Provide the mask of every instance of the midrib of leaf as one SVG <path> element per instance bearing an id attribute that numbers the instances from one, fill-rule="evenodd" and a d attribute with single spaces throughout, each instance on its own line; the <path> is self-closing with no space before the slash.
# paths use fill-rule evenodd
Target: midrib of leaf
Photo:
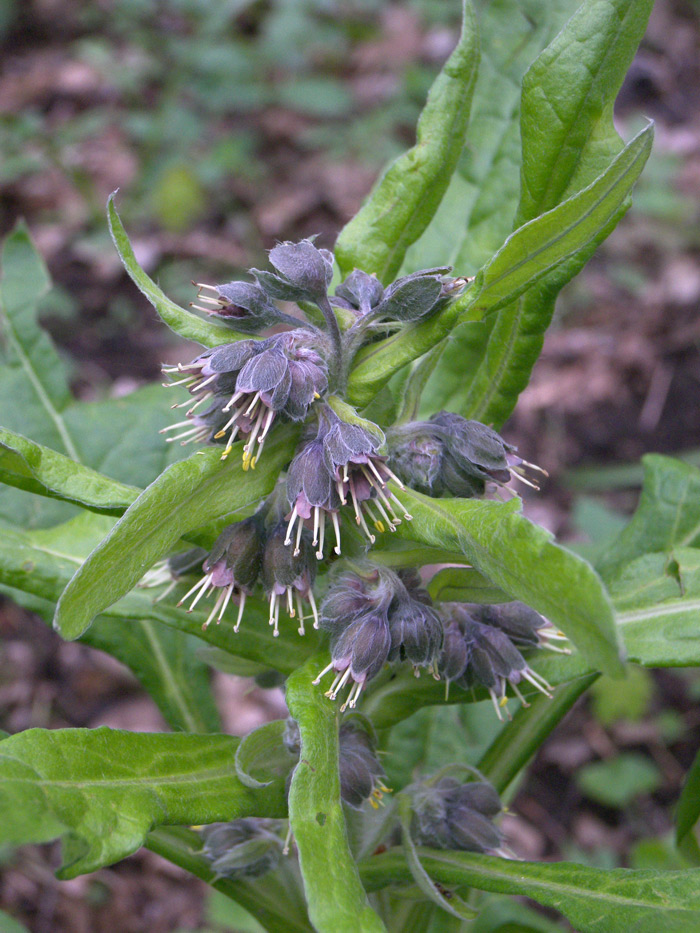
<path id="1" fill-rule="evenodd" d="M 639 906 L 647 909 L 660 910 L 669 910 L 667 903 L 660 901 L 651 901 L 633 897 L 601 891 L 592 886 L 583 888 L 577 885 L 554 881 L 549 878 L 545 881 L 534 879 L 528 875 L 521 875 L 519 880 L 524 884 L 528 885 L 529 890 L 541 890 L 547 892 L 559 893 L 577 900 L 596 900 L 608 904 L 615 904 L 622 907 Z M 513 883 L 513 874 L 498 871 L 489 867 L 477 865 L 465 865 L 466 870 L 500 882 Z M 453 868 L 460 867 L 457 863 L 431 851 L 430 856 L 431 861 L 439 862 Z M 684 909 L 679 906 L 672 909 Z"/>
<path id="2" fill-rule="evenodd" d="M 202 728 L 202 723 L 197 721 L 183 697 L 167 659 L 163 653 L 160 643 L 153 633 L 153 624 L 144 620 L 139 620 L 139 624 L 142 628 L 152 648 L 154 659 L 161 673 L 161 677 L 175 704 L 179 710 L 190 732 L 204 732 L 207 730 Z"/>
<path id="3" fill-rule="evenodd" d="M 47 413 L 53 422 L 69 456 L 77 462 L 83 464 L 81 459 L 63 420 L 48 396 L 37 374 L 17 337 L 9 317 L 6 313 L 4 316 L 8 329 L 13 347 L 17 353 L 30 381 Z"/>
<path id="4" fill-rule="evenodd" d="M 663 603 L 657 604 L 646 609 L 635 610 L 616 614 L 617 621 L 622 625 L 647 619 L 660 615 L 676 615 L 695 610 L 700 610 L 700 598 L 696 599 L 674 601 L 670 603 Z"/>
<path id="5" fill-rule="evenodd" d="M 139 775 L 128 778 L 92 779 L 69 781 L 57 779 L 37 777 L 33 778 L 24 777 L 6 779 L 12 781 L 20 780 L 42 787 L 50 786 L 76 788 L 127 786 L 141 787 L 145 785 L 183 784 L 198 783 L 209 780 L 216 780 L 222 778 L 230 778 L 237 781 L 232 756 L 231 760 L 232 764 L 214 769 L 206 769 L 196 768 L 190 772 L 185 772 L 163 776 L 153 775 Z M 9 757 L 9 761 L 16 761 L 15 757 Z M 8 756 L 0 755 L 0 760 Z"/>

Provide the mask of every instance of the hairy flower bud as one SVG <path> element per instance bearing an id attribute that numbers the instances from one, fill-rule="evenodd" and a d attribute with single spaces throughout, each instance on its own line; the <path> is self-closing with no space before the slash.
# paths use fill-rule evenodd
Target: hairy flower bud
<path id="1" fill-rule="evenodd" d="M 429 606 L 412 598 L 407 593 L 395 601 L 389 612 L 389 622 L 391 641 L 389 660 L 404 659 L 412 663 L 417 675 L 419 667 L 427 667 L 437 676 L 436 662 L 443 642 L 443 628 L 437 613 Z"/>
<path id="2" fill-rule="evenodd" d="M 261 569 L 264 534 L 260 517 L 256 515 L 226 527 L 217 539 L 203 565 L 204 575 L 179 602 L 178 606 L 195 593 L 188 612 L 192 612 L 201 598 L 210 595 L 216 588 L 221 590 L 209 615 L 203 626 L 205 630 L 216 615 L 219 625 L 235 589 L 239 597 L 239 609 L 237 621 L 234 627 L 236 633 L 239 629 L 247 595 L 251 592 Z"/>
<path id="3" fill-rule="evenodd" d="M 465 674 L 469 660 L 469 653 L 463 633 L 456 623 L 449 623 L 445 625 L 442 649 L 438 661 L 437 668 L 440 675 L 446 681 L 446 691 L 445 698 L 448 698 L 450 683 L 460 678 Z"/>
<path id="4" fill-rule="evenodd" d="M 329 251 L 317 248 L 310 239 L 305 239 L 297 243 L 285 242 L 274 247 L 269 254 L 270 261 L 278 274 L 256 270 L 251 270 L 269 296 L 274 299 L 293 301 L 318 301 L 327 297 L 327 289 L 333 275 L 333 255 Z"/>
<path id="5" fill-rule="evenodd" d="M 285 603 L 288 616 L 292 618 L 298 617 L 300 635 L 304 635 L 304 616 L 302 600 L 308 601 L 311 606 L 314 628 L 318 628 L 318 616 L 312 587 L 316 572 L 316 566 L 312 556 L 310 536 L 307 531 L 301 536 L 298 549 L 293 550 L 285 545 L 286 522 L 279 522 L 267 536 L 262 563 L 263 583 L 270 602 L 270 624 L 274 626 L 273 635 L 278 636 L 280 604 Z"/>
<path id="6" fill-rule="evenodd" d="M 471 782 L 463 784 L 451 777 L 443 777 L 437 781 L 411 785 L 407 790 L 413 801 L 413 812 L 412 835 L 417 843 L 437 848 L 486 853 L 498 852 L 503 836 L 491 821 L 502 811 L 501 803 L 494 789 L 486 782 Z"/>
<path id="7" fill-rule="evenodd" d="M 370 275 L 356 268 L 335 290 L 333 303 L 359 312 L 362 317 L 380 304 L 384 294 L 384 289 L 382 285 L 374 275 Z"/>
<path id="8" fill-rule="evenodd" d="M 274 869 L 280 861 L 284 844 L 276 832 L 280 826 L 279 821 L 260 818 L 243 818 L 227 823 L 215 823 L 201 828 L 200 834 L 204 842 L 201 852 L 203 856 L 209 860 L 217 878 L 222 877 L 235 879 L 244 878 L 256 878 Z"/>

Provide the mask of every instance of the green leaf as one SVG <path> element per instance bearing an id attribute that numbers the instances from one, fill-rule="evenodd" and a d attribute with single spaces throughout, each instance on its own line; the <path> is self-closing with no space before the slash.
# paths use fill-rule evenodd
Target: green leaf
<path id="1" fill-rule="evenodd" d="M 340 797 L 337 709 L 311 682 L 320 668 L 322 658 L 314 656 L 288 679 L 286 697 L 291 715 L 299 725 L 301 740 L 300 760 L 294 772 L 289 794 L 289 817 L 297 846 L 311 922 L 319 933 L 367 933 L 386 930 L 384 925 L 369 905 L 350 851 Z"/>
<path id="2" fill-rule="evenodd" d="M 505 898 L 496 898 L 488 903 L 474 922 L 471 933 L 562 933 L 562 927 L 521 903 Z"/>
<path id="3" fill-rule="evenodd" d="M 154 826 L 165 824 L 202 824 L 254 815 L 285 816 L 283 783 L 253 791 L 242 784 L 235 775 L 234 755 L 238 740 L 222 735 L 134 734 L 103 728 L 92 730 L 74 729 L 58 730 L 31 729 L 0 742 L 0 840 L 9 845 L 48 841 L 64 835 L 64 863 L 58 875 L 66 879 L 112 863 L 136 851 Z"/>
<path id="4" fill-rule="evenodd" d="M 71 402 L 65 368 L 48 337 L 37 325 L 36 318 L 38 302 L 49 289 L 50 281 L 45 265 L 36 250 L 24 224 L 19 224 L 6 240 L 2 252 L 2 278 L 0 284 L 0 303 L 2 328 L 7 344 L 7 355 L 0 379 L 0 390 L 4 399 L 20 414 L 22 421 L 17 427 L 25 434 L 36 437 L 75 460 L 80 461 L 76 444 L 63 419 L 62 412 Z M 8 413 L 3 405 L 3 425 L 12 428 L 6 419 Z"/>
<path id="5" fill-rule="evenodd" d="M 224 326 L 209 322 L 182 308 L 172 302 L 141 268 L 136 260 L 133 250 L 115 207 L 113 193 L 108 200 L 107 208 L 109 227 L 115 247 L 128 274 L 134 283 L 153 306 L 164 323 L 184 339 L 191 340 L 207 347 L 212 347 L 237 341 L 244 336 Z"/>
<path id="6" fill-rule="evenodd" d="M 562 629 L 590 663 L 613 675 L 622 673 L 619 642 L 611 607 L 602 584 L 590 565 L 567 550 L 553 543 L 549 534 L 520 515 L 520 500 L 512 500 L 508 503 L 471 499 L 437 500 L 406 489 L 399 491 L 399 497 L 413 516 L 413 521 L 401 525 L 397 533 L 425 543 L 462 551 L 470 563 L 496 586 L 540 612 L 556 626 Z"/>
<path id="7" fill-rule="evenodd" d="M 367 202 L 341 232 L 335 247 L 335 256 L 344 277 L 357 267 L 374 274 L 386 284 L 393 280 L 401 267 L 406 250 L 424 231 L 440 204 L 463 147 L 479 60 L 477 25 L 471 2 L 463 0 L 463 28 L 458 44 L 434 83 L 418 123 L 416 145 L 393 163 L 379 180 Z"/>
<path id="8" fill-rule="evenodd" d="M 29 933 L 28 929 L 22 924 L 9 914 L 4 911 L 0 911 L 0 933 Z"/>
<path id="9" fill-rule="evenodd" d="M 653 0 L 590 0 L 583 5 L 536 60 L 523 78 L 521 129 L 522 138 L 521 199 L 514 226 L 519 227 L 543 214 L 592 183 L 620 152 L 623 144 L 612 122 L 614 100 L 646 26 Z M 549 324 L 558 292 L 581 268 L 620 217 L 616 215 L 556 274 L 529 288 L 512 307 L 506 307 L 489 328 L 467 324 L 455 332 L 428 391 L 433 408 L 448 406 L 489 423 L 502 423 L 511 412 L 520 391 L 524 388 L 540 351 L 543 335 Z M 471 352 L 473 376 L 464 384 L 465 354 Z"/>
<path id="10" fill-rule="evenodd" d="M 629 804 L 639 795 L 651 793 L 659 788 L 662 778 L 657 766 L 645 756 L 637 753 L 622 753 L 609 760 L 586 764 L 576 772 L 576 781 L 583 794 L 601 804 L 611 807 L 623 807 Z"/>
<path id="11" fill-rule="evenodd" d="M 692 831 L 700 816 L 700 751 L 695 757 L 685 779 L 684 785 L 679 799 L 676 814 L 676 843 L 679 847 L 688 835 Z"/>
<path id="12" fill-rule="evenodd" d="M 12 432 L 0 429 L 0 482 L 29 492 L 78 504 L 90 510 L 110 514 L 121 514 L 137 497 L 139 489 L 113 480 L 59 453 Z"/>
<path id="13" fill-rule="evenodd" d="M 103 612 L 101 617 L 117 623 L 133 624 L 133 620 L 145 620 L 164 624 L 177 631 L 197 638 L 230 654 L 279 671 L 288 673 L 295 669 L 318 644 L 320 633 L 310 630 L 302 640 L 296 633 L 296 626 L 283 626 L 277 639 L 268 625 L 269 612 L 267 605 L 260 600 L 251 598 L 246 601 L 245 622 L 239 633 L 235 633 L 229 621 L 202 629 L 209 610 L 197 610 L 190 613 L 163 602 L 154 602 L 152 590 L 137 588 Z M 17 601 L 34 611 L 46 614 L 46 603 L 29 605 L 28 596 L 50 603 L 50 618 L 60 595 L 87 555 L 112 527 L 113 521 L 106 517 L 88 513 L 83 513 L 75 519 L 57 528 L 25 532 L 8 529 L 0 537 L 0 585 Z M 114 639 L 118 641 L 120 626 L 115 626 Z M 180 593 L 184 595 L 188 585 L 182 583 Z M 86 634 L 88 642 L 92 628 Z"/>
<path id="14" fill-rule="evenodd" d="M 651 124 L 640 132 L 594 182 L 556 207 L 518 228 L 480 272 L 467 292 L 429 320 L 363 349 L 357 354 L 348 384 L 348 394 L 353 404 L 366 405 L 393 373 L 437 344 L 460 322 L 478 321 L 510 305 L 534 285 L 544 279 L 547 292 L 555 293 L 578 272 L 602 238 L 608 235 L 628 207 L 628 196 L 649 155 L 653 133 Z M 502 355 L 511 353 L 513 344 L 500 337 L 492 343 L 492 360 L 488 370 L 483 371 L 484 389 L 467 388 L 470 395 L 460 394 L 459 408 L 465 414 L 488 421 L 489 406 L 504 379 L 521 379 L 519 374 L 512 375 Z M 497 320 L 496 326 L 518 330 L 524 305 L 520 304 Z M 441 378 L 439 366 L 432 379 Z M 455 408 L 450 399 L 442 401 Z M 462 358 L 459 373 L 464 373 Z M 534 340 L 541 341 L 540 331 Z"/>
<path id="15" fill-rule="evenodd" d="M 271 491 L 282 468 L 289 459 L 292 445 L 288 432 L 278 431 L 266 449 L 265 462 L 255 470 L 244 473 L 240 460 L 240 445 L 235 445 L 230 460 L 222 461 L 219 449 L 202 450 L 185 461 L 173 465 L 144 491 L 80 568 L 62 596 L 57 607 L 55 625 L 65 638 L 76 638 L 89 626 L 94 617 L 129 591 L 152 565 L 173 547 L 183 534 L 255 502 Z"/>
<path id="16" fill-rule="evenodd" d="M 627 564 L 647 553 L 662 552 L 669 560 L 677 547 L 697 546 L 700 542 L 700 470 L 681 461 L 655 454 L 649 454 L 642 458 L 644 469 L 644 483 L 638 507 L 632 519 L 597 562 L 597 567 L 606 580 L 612 579 Z"/>
<path id="17" fill-rule="evenodd" d="M 287 774 L 295 762 L 295 757 L 284 747 L 283 740 L 286 724 L 284 720 L 276 720 L 260 727 L 247 734 L 241 741 L 236 752 L 235 761 L 237 774 L 242 783 L 251 788 L 263 787 L 272 783 L 274 779 Z"/>
<path id="18" fill-rule="evenodd" d="M 700 928 L 700 870 L 665 871 L 616 869 L 608 871 L 570 863 L 538 863 L 508 860 L 462 852 L 441 852 L 420 849 L 419 853 L 424 867 L 432 879 L 446 886 L 468 885 L 483 891 L 524 896 L 562 913 L 580 933 L 657 933 L 661 930 L 673 933 L 687 933 Z M 404 858 L 394 851 L 365 860 L 360 866 L 361 876 L 368 890 L 376 890 L 392 883 L 410 883 L 411 875 Z"/>
<path id="19" fill-rule="evenodd" d="M 456 601 L 486 604 L 507 602 L 511 600 L 510 596 L 495 586 L 485 577 L 480 573 L 472 568 L 454 567 L 448 567 L 440 570 L 432 577 L 428 585 L 428 590 L 433 600 L 438 601 Z"/>
<path id="20" fill-rule="evenodd" d="M 481 58 L 465 145 L 447 191 L 433 220 L 422 236 L 408 251 L 403 272 L 450 263 L 460 275 L 472 274 L 491 257 L 512 230 L 520 192 L 519 172 L 521 160 L 520 129 L 520 100 L 523 75 L 537 54 L 558 34 L 568 17 L 576 10 L 579 0 L 483 0 L 477 5 L 481 39 Z"/>

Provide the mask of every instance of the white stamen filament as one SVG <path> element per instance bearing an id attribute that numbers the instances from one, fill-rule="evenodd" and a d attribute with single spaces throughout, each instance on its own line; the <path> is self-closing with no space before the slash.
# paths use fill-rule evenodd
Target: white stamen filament
<path id="1" fill-rule="evenodd" d="M 182 605 L 193 593 L 201 587 L 206 588 L 211 580 L 213 574 L 206 574 L 181 598 L 177 604 L 178 607 Z"/>
<path id="2" fill-rule="evenodd" d="M 245 592 L 241 592 L 239 606 L 239 610 L 236 623 L 233 628 L 234 633 L 238 633 L 242 619 L 245 605 L 246 597 Z"/>
<path id="3" fill-rule="evenodd" d="M 329 672 L 334 669 L 334 663 L 332 660 L 331 663 L 324 668 L 317 676 L 312 682 L 313 685 L 318 685 L 323 677 Z"/>
<path id="4" fill-rule="evenodd" d="M 313 628 L 318 630 L 319 626 L 319 619 L 317 607 L 314 596 L 313 591 L 309 588 L 308 599 L 311 606 L 314 620 Z"/>
<path id="5" fill-rule="evenodd" d="M 340 535 L 339 520 L 337 512 L 333 511 L 329 514 L 331 514 L 331 519 L 333 524 L 336 541 L 336 545 L 334 550 L 337 555 L 341 555 L 341 544 Z"/>
<path id="6" fill-rule="evenodd" d="M 295 505 L 292 510 L 291 516 L 288 524 L 287 531 L 284 542 L 285 545 L 289 546 L 291 543 L 291 536 L 293 527 L 298 515 L 296 505 Z"/>

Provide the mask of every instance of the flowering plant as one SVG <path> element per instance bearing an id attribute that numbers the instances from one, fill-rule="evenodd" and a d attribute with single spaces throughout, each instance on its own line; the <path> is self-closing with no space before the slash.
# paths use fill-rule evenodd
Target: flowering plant
<path id="1" fill-rule="evenodd" d="M 562 864 L 521 863 L 498 820 L 515 779 L 550 731 L 601 672 L 621 676 L 626 654 L 642 665 L 700 664 L 699 639 L 658 634 L 658 622 L 691 612 L 693 590 L 663 590 L 671 550 L 681 579 L 696 557 L 697 506 L 681 511 L 700 481 L 694 468 L 658 457 L 649 459 L 644 499 L 629 526 L 592 567 L 523 516 L 513 480 L 535 487 L 544 470 L 525 461 L 499 431 L 528 380 L 559 294 L 621 217 L 651 148 L 650 126 L 624 145 L 611 123 L 614 98 L 647 22 L 651 0 L 532 0 L 527 23 L 517 25 L 513 0 L 484 4 L 479 17 L 465 0 L 462 36 L 429 95 L 414 147 L 390 166 L 330 251 L 310 239 L 278 244 L 269 252 L 270 269 L 251 269 L 245 281 L 199 285 L 192 311 L 173 304 L 138 265 L 111 198 L 107 210 L 114 243 L 129 274 L 169 327 L 201 348 L 190 362 L 165 367 L 166 388 L 148 387 L 121 401 L 72 402 L 57 354 L 36 323 L 36 308 L 49 282 L 24 227 L 8 238 L 3 255 L 2 306 L 7 338 L 0 478 L 5 485 L 0 570 L 2 592 L 53 621 L 61 635 L 109 651 L 135 671 L 174 731 L 147 735 L 109 730 L 29 730 L 0 742 L 0 842 L 14 844 L 63 837 L 63 879 L 109 864 L 145 846 L 209 881 L 244 906 L 270 931 L 418 929 L 491 929 L 484 892 L 525 895 L 559 911 L 581 931 L 635 929 L 696 929 L 698 920 L 695 872 L 613 872 Z M 290 719 L 267 724 L 241 739 L 221 733 L 204 658 L 270 686 L 284 682 Z M 493 708 L 493 736 L 478 755 L 465 744 L 464 719 L 482 699 Z M 700 810 L 691 785 L 681 803 L 679 836 L 687 836 Z M 440 749 L 411 732 L 417 715 L 446 737 Z M 521 929 L 541 929 L 539 916 L 523 907 Z M 185 417 L 167 424 L 172 398 Z M 651 572 L 662 591 L 641 587 Z"/>

